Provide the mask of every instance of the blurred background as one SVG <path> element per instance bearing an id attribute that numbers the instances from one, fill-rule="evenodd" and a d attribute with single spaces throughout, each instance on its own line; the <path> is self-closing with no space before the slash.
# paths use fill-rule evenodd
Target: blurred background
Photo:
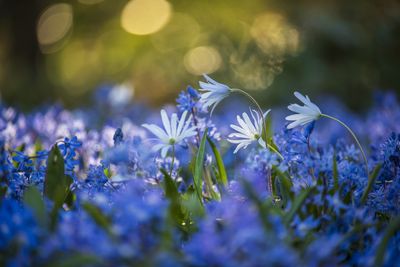
<path id="1" fill-rule="evenodd" d="M 120 93 L 115 97 L 130 98 L 155 106 L 174 101 L 178 92 L 190 84 L 196 87 L 202 73 L 208 73 L 214 78 L 233 87 L 246 89 L 266 105 L 293 102 L 292 91 L 299 90 L 312 96 L 330 94 L 340 98 L 354 110 L 362 110 L 369 105 L 373 90 L 400 90 L 400 2 L 395 0 L 353 0 L 331 1 L 303 0 L 295 1 L 253 0 L 249 1 L 237 0 L 169 0 L 72 0 L 68 1 L 42 0 L 0 0 L 0 81 L 1 99 L 8 104 L 27 110 L 42 104 L 60 101 L 67 107 L 83 106 L 93 100 L 92 96 L 95 89 L 116 86 Z"/>

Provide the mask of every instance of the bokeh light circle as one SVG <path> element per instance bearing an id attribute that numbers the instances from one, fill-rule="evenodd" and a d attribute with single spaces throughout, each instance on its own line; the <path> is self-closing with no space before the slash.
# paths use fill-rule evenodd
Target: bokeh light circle
<path id="1" fill-rule="evenodd" d="M 199 46 L 188 51 L 184 58 L 184 65 L 188 72 L 196 75 L 212 73 L 219 69 L 221 65 L 222 61 L 220 54 L 214 47 L 208 46 Z"/>
<path id="2" fill-rule="evenodd" d="M 278 13 L 265 13 L 256 17 L 251 28 L 251 35 L 255 40 L 257 44 L 261 49 L 264 53 L 269 54 L 281 55 L 286 54 L 295 54 L 299 51 L 300 40 L 299 31 L 290 24 L 284 16 Z"/>
<path id="3" fill-rule="evenodd" d="M 52 5 L 45 10 L 41 15 L 38 22 L 37 27 L 37 37 L 38 41 L 41 46 L 48 46 L 56 43 L 62 39 L 68 33 L 72 26 L 73 22 L 73 13 L 71 5 L 63 3 Z"/>
<path id="4" fill-rule="evenodd" d="M 170 3 L 164 0 L 132 0 L 126 4 L 122 12 L 121 19 L 121 25 L 123 29 L 132 34 L 141 35 L 146 35 L 154 33 L 158 31 L 164 27 L 167 23 L 171 17 L 172 9 Z"/>

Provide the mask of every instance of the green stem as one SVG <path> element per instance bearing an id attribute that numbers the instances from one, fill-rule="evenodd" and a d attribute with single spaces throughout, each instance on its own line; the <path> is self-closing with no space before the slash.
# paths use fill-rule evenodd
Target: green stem
<path id="1" fill-rule="evenodd" d="M 236 92 L 241 94 L 245 96 L 255 105 L 258 110 L 259 114 L 260 112 L 260 117 L 262 121 L 262 126 L 266 134 L 267 130 L 266 123 L 265 124 L 264 116 L 263 112 L 260 106 L 256 100 L 248 93 L 240 89 L 235 88 L 230 90 L 232 90 L 232 92 Z M 280 152 L 268 143 L 268 140 L 265 140 L 265 142 L 268 148 L 275 153 L 282 159 L 280 160 L 284 160 L 284 158 Z"/>
<path id="2" fill-rule="evenodd" d="M 348 131 L 352 136 L 359 148 L 362 154 L 363 159 L 366 167 L 367 176 L 369 177 L 369 171 L 367 158 L 361 145 L 361 144 L 355 134 L 350 128 L 350 127 L 345 124 L 345 123 L 340 120 L 336 118 L 325 114 L 321 114 L 322 117 L 325 117 L 335 121 L 342 125 L 342 126 L 348 130 Z"/>
<path id="3" fill-rule="evenodd" d="M 170 176 L 172 179 L 172 174 L 174 165 L 175 157 L 175 145 L 172 145 L 172 158 L 170 170 Z"/>

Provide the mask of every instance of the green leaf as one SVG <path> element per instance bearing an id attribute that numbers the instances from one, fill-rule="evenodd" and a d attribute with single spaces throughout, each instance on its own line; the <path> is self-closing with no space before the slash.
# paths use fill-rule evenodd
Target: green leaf
<path id="1" fill-rule="evenodd" d="M 215 159 L 217 164 L 218 172 L 218 176 L 217 176 L 220 184 L 223 184 L 225 187 L 228 183 L 228 180 L 226 170 L 221 156 L 216 146 L 212 141 L 211 138 L 207 137 L 207 140 L 214 154 Z"/>
<path id="2" fill-rule="evenodd" d="M 110 169 L 109 168 L 105 168 L 104 171 L 104 173 L 109 180 L 112 176 L 112 173 Z"/>
<path id="3" fill-rule="evenodd" d="M 34 149 L 35 153 L 39 152 L 39 151 L 43 150 L 42 144 L 40 140 L 38 139 L 37 139 L 34 145 Z"/>
<path id="4" fill-rule="evenodd" d="M 88 202 L 83 202 L 82 205 L 83 208 L 86 212 L 96 223 L 98 225 L 106 231 L 107 233 L 112 234 L 110 227 L 111 223 L 110 219 L 102 213 L 102 211 L 96 206 Z"/>
<path id="5" fill-rule="evenodd" d="M 65 171 L 64 160 L 59 149 L 57 145 L 54 145 L 49 154 L 47 161 L 47 167 L 44 184 L 44 195 L 54 202 L 53 208 L 50 214 L 51 222 L 51 227 L 54 231 L 57 220 L 58 211 L 63 205 L 66 200 L 68 200 L 68 196 L 71 194 L 70 190 L 70 186 L 73 180 L 70 176 L 65 175 Z"/>
<path id="6" fill-rule="evenodd" d="M 265 121 L 264 119 L 265 126 L 265 128 L 263 124 L 262 136 L 263 140 L 267 143 L 269 143 L 269 140 L 271 140 L 273 136 L 272 121 L 272 120 L 271 116 L 266 116 Z"/>
<path id="7" fill-rule="evenodd" d="M 361 204 L 365 204 L 366 201 L 371 190 L 372 190 L 373 184 L 374 184 L 377 177 L 381 169 L 382 165 L 383 164 L 377 164 L 372 173 L 369 177 L 368 183 L 366 189 L 365 189 L 361 198 Z"/>
<path id="8" fill-rule="evenodd" d="M 176 222 L 180 227 L 185 218 L 184 213 L 183 213 L 180 201 L 180 195 L 178 191 L 177 187 L 174 181 L 167 171 L 163 169 L 161 169 L 162 174 L 163 172 L 164 178 L 164 188 L 166 197 L 170 200 L 170 214 L 175 222 Z"/>
<path id="9" fill-rule="evenodd" d="M 45 179 L 44 184 L 44 193 L 47 197 L 55 202 L 55 203 L 60 204 L 61 199 L 63 203 L 68 193 L 70 184 L 72 183 L 72 179 L 65 175 L 64 159 L 57 145 L 55 145 L 51 150 L 48 157 L 47 162 L 47 167 Z"/>
<path id="10" fill-rule="evenodd" d="M 279 149 L 277 145 L 275 143 L 273 139 L 273 132 L 272 121 L 272 117 L 270 116 L 266 116 L 265 121 L 265 129 L 263 125 L 262 138 L 270 147 L 271 147 L 277 151 L 279 151 Z"/>
<path id="11" fill-rule="evenodd" d="M 333 159 L 333 172 L 334 188 L 335 193 L 339 188 L 339 179 L 338 168 L 337 164 L 336 153 L 334 153 L 333 156 L 332 161 Z"/>
<path id="12" fill-rule="evenodd" d="M 203 206 L 199 203 L 196 192 L 192 185 L 191 185 L 186 192 L 182 195 L 181 196 L 181 202 L 183 210 L 192 218 L 194 219 L 203 217 L 205 215 Z"/>
<path id="13" fill-rule="evenodd" d="M 30 186 L 25 190 L 23 198 L 23 203 L 24 201 L 25 205 L 31 208 L 34 214 L 34 216 L 36 220 L 42 227 L 46 227 L 48 223 L 47 218 L 47 214 L 45 204 L 41 195 L 40 191 L 34 186 Z"/>
<path id="14" fill-rule="evenodd" d="M 290 200 L 293 200 L 294 196 L 293 192 L 292 191 L 293 184 L 290 177 L 285 173 L 281 172 L 278 167 L 274 166 L 272 166 L 272 174 L 271 172 L 272 180 L 273 192 L 275 195 L 278 190 L 277 189 L 277 184 L 279 187 L 279 191 L 281 195 L 282 199 L 285 204 Z"/>
<path id="15" fill-rule="evenodd" d="M 7 192 L 8 188 L 7 186 L 0 186 L 0 200 L 5 197 L 5 196 Z"/>
<path id="16" fill-rule="evenodd" d="M 196 158 L 194 172 L 194 184 L 199 201 L 202 203 L 202 186 L 203 166 L 205 153 L 205 149 L 207 134 L 208 129 L 206 128 L 203 135 L 198 151 Z"/>
<path id="17" fill-rule="evenodd" d="M 310 187 L 305 189 L 293 200 L 291 209 L 289 211 L 284 218 L 284 221 L 287 226 L 293 219 L 296 214 L 300 209 L 303 204 L 310 194 L 314 191 L 314 187 Z"/>
<path id="18" fill-rule="evenodd" d="M 398 216 L 391 221 L 387 227 L 382 239 L 377 249 L 375 257 L 374 266 L 383 266 L 385 253 L 387 248 L 387 246 L 391 238 L 399 231 L 400 231 L 400 216 Z"/>
<path id="19" fill-rule="evenodd" d="M 272 199 L 268 198 L 263 200 L 261 200 L 251 184 L 251 183 L 244 179 L 241 179 L 240 181 L 246 194 L 250 201 L 252 201 L 257 209 L 259 214 L 259 217 L 264 227 L 264 228 L 267 232 L 273 229 L 273 227 L 271 223 L 268 218 L 269 218 L 268 214 L 275 214 L 279 216 L 283 215 L 281 208 L 277 207 L 274 203 Z"/>

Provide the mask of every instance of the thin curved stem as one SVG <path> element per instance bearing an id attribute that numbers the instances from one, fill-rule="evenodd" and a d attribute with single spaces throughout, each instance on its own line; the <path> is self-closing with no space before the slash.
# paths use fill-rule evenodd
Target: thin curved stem
<path id="1" fill-rule="evenodd" d="M 267 130 L 266 123 L 265 124 L 264 116 L 263 112 L 260 106 L 256 100 L 248 93 L 240 89 L 235 88 L 230 90 L 232 90 L 232 92 L 236 92 L 241 94 L 245 96 L 255 105 L 258 110 L 258 112 L 262 121 L 262 126 L 266 134 Z M 268 148 L 275 153 L 282 159 L 280 160 L 284 160 L 284 158 L 280 152 L 268 143 L 268 140 L 265 140 L 265 142 Z"/>
<path id="2" fill-rule="evenodd" d="M 348 130 L 348 131 L 352 136 L 359 148 L 362 154 L 363 159 L 366 167 L 367 175 L 369 178 L 369 170 L 367 158 L 361 144 L 355 134 L 350 128 L 350 127 L 340 120 L 336 118 L 325 114 L 321 114 L 322 117 L 325 117 L 335 121 L 342 125 L 342 126 Z"/>

